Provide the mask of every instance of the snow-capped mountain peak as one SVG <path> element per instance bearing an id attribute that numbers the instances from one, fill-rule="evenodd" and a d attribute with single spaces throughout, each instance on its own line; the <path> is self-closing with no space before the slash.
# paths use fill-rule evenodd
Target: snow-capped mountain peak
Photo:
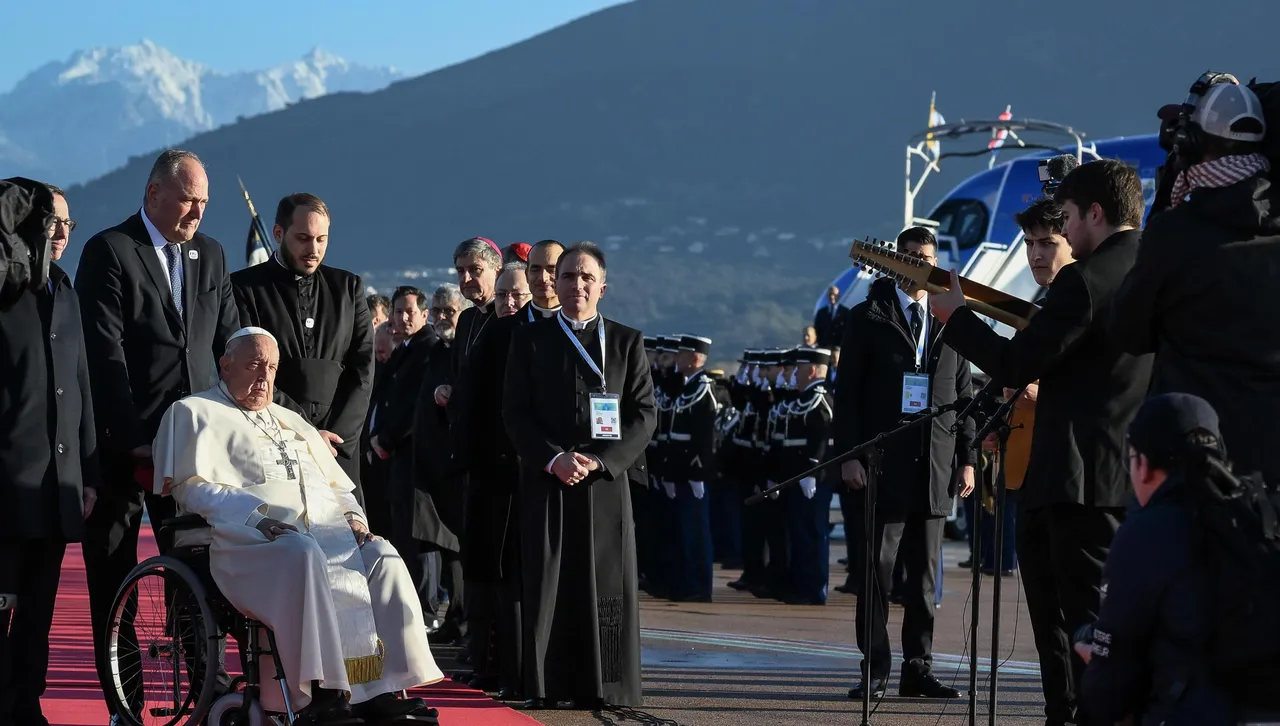
<path id="1" fill-rule="evenodd" d="M 126 162 L 130 155 L 149 152 L 244 117 L 277 110 L 297 101 L 340 91 L 375 91 L 404 76 L 394 68 L 360 66 L 317 47 L 298 60 L 255 71 L 223 72 L 181 57 L 145 38 L 137 44 L 120 47 L 95 47 L 76 52 L 65 61 L 48 63 L 24 77 L 8 94 L 0 94 L 0 126 L 8 142 L 0 146 L 0 176 L 25 175 L 67 184 L 89 180 Z"/>

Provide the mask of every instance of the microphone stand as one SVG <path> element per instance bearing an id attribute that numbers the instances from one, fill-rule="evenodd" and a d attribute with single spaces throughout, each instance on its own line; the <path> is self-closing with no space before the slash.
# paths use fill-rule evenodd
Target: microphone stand
<path id="1" fill-rule="evenodd" d="M 970 404 L 970 399 L 938 407 L 931 407 L 915 414 L 907 414 L 910 418 L 897 428 L 879 434 L 872 439 L 787 480 L 748 498 L 746 504 L 755 504 L 763 501 L 773 493 L 796 485 L 803 479 L 813 476 L 832 466 L 865 454 L 867 458 L 864 517 L 864 587 L 858 599 L 866 598 L 864 625 L 864 643 L 870 645 L 873 614 L 872 588 L 874 568 L 873 555 L 875 548 L 875 515 L 877 492 L 877 481 L 884 445 L 886 441 L 922 425 L 944 414 Z M 870 667 L 868 663 L 862 678 L 863 689 L 861 726 L 870 726 Z"/>
<path id="2" fill-rule="evenodd" d="M 1008 422 L 1015 404 L 1021 397 L 1029 384 L 1024 384 L 997 410 L 975 436 L 972 447 L 980 450 L 986 437 L 993 432 L 998 436 L 998 458 L 993 462 L 995 489 L 993 559 L 993 594 L 991 648 L 991 675 L 988 714 L 988 726 L 995 726 L 998 701 L 998 684 L 1002 566 L 1002 553 L 1004 533 L 1003 518 L 1007 494 L 1004 460 L 1006 455 L 1008 438 L 1013 429 Z M 975 584 L 974 603 L 970 626 L 972 649 L 970 668 L 969 718 L 971 726 L 976 723 L 978 586 L 980 571 L 981 550 L 977 550 L 975 545 L 976 550 L 972 562 L 972 570 Z M 975 531 L 975 544 L 981 540 L 976 535 L 982 529 L 979 525 Z M 980 504 L 975 509 L 980 523 Z"/>

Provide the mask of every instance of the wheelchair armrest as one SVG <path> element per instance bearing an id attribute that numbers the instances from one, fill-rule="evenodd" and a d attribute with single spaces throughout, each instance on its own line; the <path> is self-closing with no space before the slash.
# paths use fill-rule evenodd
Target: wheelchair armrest
<path id="1" fill-rule="evenodd" d="M 206 520 L 199 515 L 191 514 L 162 520 L 160 527 L 173 530 L 182 530 L 206 528 L 210 526 Z"/>

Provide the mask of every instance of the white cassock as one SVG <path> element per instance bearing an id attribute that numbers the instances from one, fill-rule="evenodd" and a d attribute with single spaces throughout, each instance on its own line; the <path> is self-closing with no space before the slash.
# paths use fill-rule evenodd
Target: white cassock
<path id="1" fill-rule="evenodd" d="M 396 550 L 383 538 L 358 547 L 348 520 L 368 521 L 353 495 L 355 486 L 336 462 L 317 430 L 296 414 L 275 404 L 258 413 L 240 409 L 221 385 L 180 400 L 166 412 L 153 445 L 156 493 L 161 493 L 167 479 L 180 513 L 199 514 L 211 524 L 210 567 L 213 579 L 230 603 L 244 614 L 262 622 L 274 632 L 295 710 L 310 702 L 311 681 L 317 680 L 323 688 L 350 691 L 352 704 L 375 696 L 444 680 L 429 649 L 421 607 L 410 576 Z M 266 516 L 299 528 L 270 541 L 254 526 Z M 262 688 L 264 698 L 279 689 Z"/>

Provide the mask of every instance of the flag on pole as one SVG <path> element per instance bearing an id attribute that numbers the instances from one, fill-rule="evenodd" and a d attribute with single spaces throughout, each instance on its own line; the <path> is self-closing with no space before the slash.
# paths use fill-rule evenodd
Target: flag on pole
<path id="1" fill-rule="evenodd" d="M 928 128 L 933 128 L 945 124 L 945 119 L 936 109 L 936 91 L 931 96 L 930 110 Z M 940 155 L 940 143 L 931 133 L 926 136 L 927 142 L 926 146 L 934 161 L 937 161 Z"/>
<path id="2" fill-rule="evenodd" d="M 265 262 L 270 259 L 270 253 L 267 249 L 259 233 L 256 221 L 251 219 L 246 242 L 246 266 L 253 266 Z"/>
<path id="3" fill-rule="evenodd" d="M 988 148 L 994 150 L 1002 147 L 1008 137 L 1009 133 L 1008 129 L 995 129 L 992 133 L 992 140 L 988 143 Z M 1008 121 L 1012 119 L 1011 106 L 1010 104 L 998 117 L 998 121 Z"/>

